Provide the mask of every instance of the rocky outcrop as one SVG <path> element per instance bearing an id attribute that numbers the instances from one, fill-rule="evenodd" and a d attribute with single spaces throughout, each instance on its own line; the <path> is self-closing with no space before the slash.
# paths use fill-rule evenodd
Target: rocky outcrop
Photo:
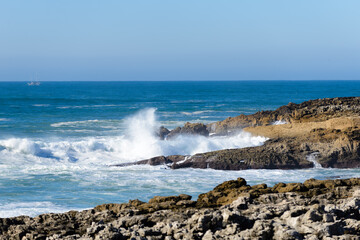
<path id="1" fill-rule="evenodd" d="M 225 170 L 256 169 L 262 168 L 267 169 L 286 169 L 309 168 L 318 163 L 323 167 L 344 168 L 355 168 L 360 167 L 360 97 L 347 97 L 345 98 L 321 99 L 308 101 L 300 104 L 290 103 L 273 111 L 264 111 L 249 115 L 242 115 L 208 125 L 207 129 L 216 134 L 227 134 L 241 130 L 249 132 L 254 135 L 264 136 L 270 139 L 262 146 L 239 149 L 229 149 L 205 153 L 201 153 L 190 156 L 162 156 L 137 162 L 134 164 L 166 164 L 173 169 L 184 168 L 209 168 Z M 177 128 L 170 132 L 168 137 L 187 132 L 193 134 L 198 133 L 209 134 L 205 130 L 205 125 L 188 123 L 182 128 Z M 286 124 L 273 125 L 276 120 Z"/>
<path id="2" fill-rule="evenodd" d="M 343 129 L 335 129 L 315 128 L 307 132 L 303 131 L 303 135 L 286 137 L 287 136 L 276 137 L 267 141 L 263 146 L 235 149 L 230 149 L 198 154 L 192 156 L 181 162 L 175 162 L 170 166 L 174 169 L 190 167 L 197 168 L 209 168 L 227 170 L 252 169 L 287 169 L 310 168 L 314 167 L 314 161 L 319 163 L 322 167 L 343 168 L 356 168 L 360 167 L 360 130 L 357 126 Z"/>
<path id="3" fill-rule="evenodd" d="M 170 130 L 169 130 L 163 126 L 162 125 L 159 129 L 157 134 L 161 140 L 164 140 L 166 137 L 170 132 Z"/>
<path id="4" fill-rule="evenodd" d="M 147 203 L 137 200 L 132 200 L 125 204 L 103 204 L 92 209 L 79 212 L 75 211 L 59 214 L 45 214 L 32 218 L 24 216 L 0 219 L 0 239 L 93 239 L 263 239 L 359 239 L 360 231 L 360 178 L 329 180 L 321 180 L 310 179 L 302 183 L 279 183 L 272 187 L 268 187 L 264 184 L 249 186 L 244 179 L 240 179 L 225 182 L 219 185 L 209 192 L 200 195 L 197 201 L 192 201 L 190 195 L 184 195 L 164 197 L 155 197 Z"/>
<path id="5" fill-rule="evenodd" d="M 122 167 L 134 165 L 140 165 L 147 164 L 152 166 L 161 165 L 169 165 L 169 166 L 175 163 L 181 162 L 188 158 L 188 156 L 178 155 L 172 155 L 168 156 L 159 156 L 144 160 L 140 160 L 140 161 L 124 163 L 111 165 L 111 166 L 116 167 Z"/>
<path id="6" fill-rule="evenodd" d="M 209 132 L 207 128 L 207 126 L 202 123 L 191 123 L 187 122 L 183 127 L 178 127 L 172 130 L 167 134 L 166 138 L 169 139 L 173 138 L 179 135 L 196 135 L 209 136 Z"/>
<path id="7" fill-rule="evenodd" d="M 186 122 L 183 127 L 178 127 L 172 130 L 168 130 L 168 129 L 162 126 L 160 127 L 156 133 L 157 137 L 158 135 L 161 140 L 167 139 L 169 140 L 176 137 L 180 135 L 196 135 L 209 136 L 209 132 L 207 127 L 205 124 L 201 123 L 194 123 Z"/>
<path id="8" fill-rule="evenodd" d="M 307 101 L 299 104 L 290 103 L 273 111 L 261 111 L 251 115 L 240 115 L 236 117 L 230 117 L 222 121 L 214 123 L 208 125 L 208 129 L 217 134 L 227 134 L 232 131 L 247 127 L 264 126 L 273 124 L 277 121 L 282 121 L 288 123 L 319 122 L 328 120 L 333 118 L 344 117 L 360 117 L 360 97 L 342 97 L 340 98 L 327 98 Z"/>
<path id="9" fill-rule="evenodd" d="M 229 149 L 197 154 L 190 156 L 172 155 L 174 156 L 160 156 L 149 159 L 127 164 L 120 164 L 115 166 L 122 166 L 135 164 L 166 165 L 173 169 L 186 168 L 209 168 L 223 170 L 262 169 L 289 169 L 310 168 L 314 167 L 314 162 L 319 163 L 322 167 L 343 168 L 355 168 L 360 167 L 360 128 L 357 127 L 360 118 L 339 118 L 317 123 L 303 123 L 287 124 L 275 126 L 264 126 L 244 129 L 254 134 L 263 135 L 271 138 L 262 146 L 237 149 Z"/>

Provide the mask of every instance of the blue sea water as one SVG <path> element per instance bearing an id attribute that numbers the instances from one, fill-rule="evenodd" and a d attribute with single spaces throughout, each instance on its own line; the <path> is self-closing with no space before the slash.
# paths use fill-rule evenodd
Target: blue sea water
<path id="1" fill-rule="evenodd" d="M 289 182 L 297 182 L 312 177 L 321 179 L 360 176 L 360 169 L 315 169 L 286 171 L 282 170 L 264 170 L 224 171 L 192 169 L 170 170 L 162 166 L 135 166 L 123 168 L 108 167 L 109 165 L 124 162 L 129 162 L 159 155 L 182 154 L 192 154 L 220 149 L 261 145 L 267 139 L 260 137 L 255 137 L 243 132 L 235 136 L 207 138 L 198 136 L 184 136 L 168 141 L 159 140 L 153 131 L 161 125 L 170 128 L 174 128 L 188 122 L 201 122 L 208 123 L 243 114 L 250 114 L 262 110 L 272 110 L 291 102 L 298 103 L 308 100 L 329 97 L 360 96 L 360 81 L 198 81 L 196 82 L 44 82 L 39 86 L 29 86 L 24 82 L 0 82 L 0 217 L 14 216 L 23 214 L 32 216 L 46 212 L 59 212 L 74 209 L 83 209 L 107 202 L 123 202 L 137 198 L 144 201 L 156 195 L 168 195 L 186 193 L 195 196 L 211 189 L 223 181 L 244 176 L 250 184 L 265 182 L 271 185 L 278 181 Z"/>

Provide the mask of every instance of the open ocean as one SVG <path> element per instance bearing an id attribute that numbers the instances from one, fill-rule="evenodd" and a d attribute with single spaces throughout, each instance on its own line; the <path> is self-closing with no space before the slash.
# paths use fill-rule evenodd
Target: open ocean
<path id="1" fill-rule="evenodd" d="M 163 166 L 133 166 L 121 168 L 108 166 L 114 164 L 135 161 L 160 155 L 191 154 L 221 149 L 262 145 L 266 139 L 239 132 L 238 136 L 206 138 L 201 136 L 183 136 L 167 141 L 158 140 L 153 131 L 161 125 L 171 129 L 182 125 L 186 122 L 199 122 L 208 123 L 243 114 L 251 114 L 261 110 L 273 110 L 290 102 L 299 103 L 308 100 L 329 97 L 360 96 L 360 81 L 203 81 L 187 82 L 42 82 L 40 86 L 29 86 L 24 82 L 0 82 L 0 217 L 23 215 L 34 216 L 43 213 L 87 209 L 103 203 L 121 203 L 135 198 L 145 201 L 156 195 L 190 194 L 195 198 L 201 193 L 208 191 L 224 181 L 243 177 L 251 184 L 266 183 L 271 185 L 277 182 L 300 182 L 312 177 L 320 179 L 360 177 L 360 169 L 326 169 L 318 168 L 303 170 L 253 170 L 229 171 L 190 169 L 171 170 Z"/>

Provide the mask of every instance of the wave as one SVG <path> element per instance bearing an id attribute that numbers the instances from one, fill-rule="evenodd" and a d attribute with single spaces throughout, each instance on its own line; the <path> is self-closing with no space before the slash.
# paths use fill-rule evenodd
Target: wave
<path id="1" fill-rule="evenodd" d="M 38 107 L 47 107 L 51 105 L 49 104 L 34 104 L 31 106 Z"/>
<path id="2" fill-rule="evenodd" d="M 91 120 L 77 121 L 72 121 L 64 122 L 54 123 L 50 125 L 53 127 L 61 127 L 66 126 L 81 125 L 89 123 L 97 123 L 100 121 L 96 119 L 95 120 Z"/>
<path id="3" fill-rule="evenodd" d="M 199 115 L 205 113 L 216 112 L 212 110 L 204 110 L 202 111 L 187 112 L 180 112 L 183 114 L 188 116 L 193 115 Z"/>
<path id="4" fill-rule="evenodd" d="M 274 122 L 270 125 L 281 125 L 286 124 L 288 123 L 284 120 L 278 120 Z"/>
<path id="5" fill-rule="evenodd" d="M 123 128 L 122 124 L 123 120 L 108 119 L 110 120 L 102 120 L 95 119 L 91 120 L 75 121 L 59 122 L 50 124 L 50 126 L 58 129 L 55 131 L 68 131 L 70 130 L 76 132 L 91 132 L 96 133 L 100 128 L 102 132 L 103 131 L 110 130 L 115 132 L 116 131 Z M 78 128 L 80 129 L 75 129 Z"/>
<path id="6" fill-rule="evenodd" d="M 156 133 L 161 124 L 157 119 L 155 112 L 156 108 L 150 108 L 138 112 L 124 120 L 125 133 L 118 136 L 92 137 L 61 139 L 43 139 L 13 138 L 0 140 L 0 159 L 8 159 L 8 161 L 18 161 L 23 158 L 25 162 L 35 162 L 43 164 L 56 162 L 63 163 L 76 163 L 82 165 L 87 165 L 91 164 L 99 165 L 110 164 L 140 160 L 162 155 L 173 155 L 177 154 L 186 155 L 192 155 L 198 153 L 223 149 L 247 147 L 261 145 L 267 140 L 265 137 L 253 136 L 249 133 L 244 132 L 240 132 L 236 135 L 227 137 L 207 137 L 195 135 L 182 135 L 170 140 L 160 140 Z M 52 124 L 53 127 L 71 126 L 81 124 L 98 123 L 99 120 L 64 122 Z"/>
<path id="7" fill-rule="evenodd" d="M 130 199 L 139 199 L 143 201 L 147 201 L 154 196 L 161 196 L 178 195 L 184 193 L 191 195 L 195 201 L 199 194 L 209 191 L 214 187 L 222 182 L 242 177 L 251 185 L 265 183 L 271 186 L 279 182 L 302 182 L 310 178 L 323 179 L 334 179 L 359 177 L 360 169 L 313 169 L 286 170 L 274 169 L 253 169 L 237 171 L 233 171 L 206 169 L 179 169 L 175 171 L 169 171 L 160 166 L 132 166 L 121 168 L 97 168 L 93 170 L 82 167 L 74 168 L 70 171 L 54 171 L 54 167 L 51 167 L 51 174 L 45 175 L 38 169 L 33 168 L 28 171 L 28 175 L 21 174 L 13 181 L 9 181 L 9 177 L 3 182 L 2 194 L 11 194 L 11 200 L 0 201 L 0 217 L 12 217 L 22 215 L 35 216 L 42 213 L 51 212 L 62 212 L 90 208 L 106 202 L 126 202 Z M 36 191 L 24 191 L 24 184 L 28 186 L 36 185 Z M 14 184 L 21 178 L 21 185 Z M 12 194 L 17 191 L 25 194 Z M 33 175 L 38 171 L 38 175 Z"/>
<path id="8" fill-rule="evenodd" d="M 19 216 L 22 215 L 31 216 L 35 216 L 44 213 L 59 213 L 71 210 L 73 210 L 68 208 L 59 206 L 50 202 L 46 201 L 37 201 L 35 202 L 19 202 L 13 203 L 15 202 L 5 204 L 1 203 L 0 206 L 0 218 L 11 217 Z M 80 209 L 75 209 L 78 210 L 82 210 Z"/>
<path id="9" fill-rule="evenodd" d="M 120 104 L 116 105 L 117 104 L 106 104 L 104 105 L 81 105 L 65 106 L 56 107 L 59 109 L 74 109 L 91 108 L 98 108 L 109 107 L 113 107 L 124 106 Z"/>
<path id="10" fill-rule="evenodd" d="M 0 121 L 9 121 L 11 119 L 5 118 L 0 118 Z"/>

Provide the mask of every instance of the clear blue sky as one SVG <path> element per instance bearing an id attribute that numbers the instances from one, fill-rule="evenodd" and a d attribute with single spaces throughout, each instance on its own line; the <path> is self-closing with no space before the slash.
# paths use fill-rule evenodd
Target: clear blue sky
<path id="1" fill-rule="evenodd" d="M 33 73 L 37 71 L 41 81 L 62 80 L 220 80 L 287 79 L 291 80 L 302 79 L 306 80 L 319 79 L 360 79 L 360 0 L 303 0 L 299 1 L 281 0 L 183 0 L 179 1 L 163 0 L 133 0 L 129 1 L 111 0 L 102 1 L 82 0 L 63 0 L 59 1 L 39 0 L 0 0 L 0 81 L 28 81 Z"/>

